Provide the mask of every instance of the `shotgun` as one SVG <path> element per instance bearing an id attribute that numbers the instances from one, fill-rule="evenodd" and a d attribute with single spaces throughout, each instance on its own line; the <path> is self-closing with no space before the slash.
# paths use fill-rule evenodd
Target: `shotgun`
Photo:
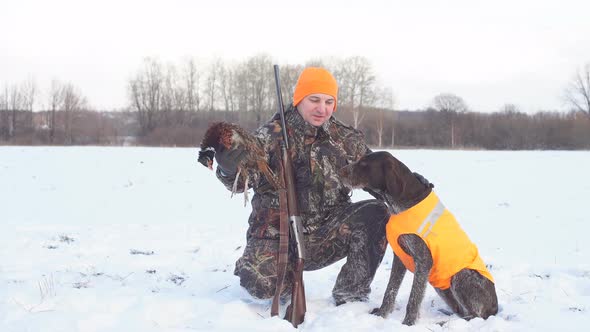
<path id="1" fill-rule="evenodd" d="M 278 308 L 279 298 L 283 283 L 288 257 L 288 248 L 290 242 L 296 253 L 293 275 L 291 302 L 286 310 L 285 319 L 289 321 L 295 328 L 304 321 L 304 317 L 306 312 L 306 304 L 303 280 L 303 272 L 305 256 L 305 251 L 303 233 L 303 225 L 298 206 L 294 178 L 294 172 L 291 157 L 286 125 L 283 102 L 280 85 L 279 66 L 274 64 L 274 71 L 277 95 L 278 97 L 278 112 L 280 116 L 283 139 L 280 143 L 284 188 L 279 190 L 279 200 L 282 201 L 281 205 L 286 206 L 286 213 L 291 230 L 291 232 L 286 224 L 287 220 L 284 216 L 281 218 L 278 261 L 277 268 L 277 287 L 273 301 L 270 315 L 274 316 L 278 314 Z"/>

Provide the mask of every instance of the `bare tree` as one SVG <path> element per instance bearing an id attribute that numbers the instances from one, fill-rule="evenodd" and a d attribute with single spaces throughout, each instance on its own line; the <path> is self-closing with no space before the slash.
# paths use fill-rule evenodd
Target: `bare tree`
<path id="1" fill-rule="evenodd" d="M 164 76 L 161 97 L 161 119 L 163 124 L 168 126 L 174 124 L 182 125 L 184 122 L 184 112 L 188 107 L 187 105 L 186 90 L 180 81 L 176 67 L 172 64 L 168 64 Z"/>
<path id="2" fill-rule="evenodd" d="M 565 99 L 575 110 L 583 112 L 590 116 L 590 63 L 587 63 L 584 68 L 580 70 L 576 73 L 574 77 L 565 91 Z"/>
<path id="3" fill-rule="evenodd" d="M 328 70 L 329 70 L 329 65 L 326 60 L 326 59 L 319 58 L 316 58 L 314 59 L 309 60 L 305 63 L 304 67 L 317 67 L 324 68 Z"/>
<path id="4" fill-rule="evenodd" d="M 447 117 L 450 127 L 450 139 L 451 147 L 454 148 L 456 140 L 455 128 L 455 124 L 456 118 L 457 113 L 461 113 L 465 112 L 469 109 L 466 104 L 462 98 L 453 94 L 449 93 L 443 93 L 434 97 L 433 104 L 434 108 L 443 114 L 446 119 Z"/>
<path id="5" fill-rule="evenodd" d="M 184 125 L 184 114 L 186 110 L 188 110 L 187 96 L 187 92 L 184 88 L 181 79 L 176 70 L 176 67 L 174 67 L 174 74 L 171 80 L 172 91 L 173 109 L 176 114 L 174 119 L 178 125 Z"/>
<path id="6" fill-rule="evenodd" d="M 8 134 L 9 118 L 9 92 L 8 85 L 6 85 L 3 90 L 3 91 L 0 95 L 0 140 L 8 140 L 9 136 Z"/>
<path id="7" fill-rule="evenodd" d="M 140 125 L 141 135 L 146 135 L 157 127 L 159 113 L 161 109 L 161 102 L 164 78 L 162 66 L 156 59 L 148 58 L 144 60 L 144 66 L 129 83 L 129 94 L 131 101 L 131 109 L 137 112 L 138 117 L 138 121 Z"/>
<path id="8" fill-rule="evenodd" d="M 362 111 L 364 106 L 371 105 L 375 99 L 375 94 L 374 87 L 376 82 L 376 78 L 373 73 L 372 67 L 368 59 L 360 56 L 356 56 L 347 58 L 339 64 L 338 69 L 334 72 L 340 85 L 339 93 L 342 104 L 348 105 L 352 111 L 353 117 L 353 126 L 357 128 L 363 119 L 364 115 Z"/>
<path id="9" fill-rule="evenodd" d="M 219 74 L 223 65 L 222 60 L 218 58 L 209 64 L 206 81 L 205 92 L 207 98 L 206 103 L 207 101 L 207 109 L 210 111 L 215 111 L 217 92 L 219 90 L 218 86 L 219 82 L 218 83 Z"/>
<path id="10" fill-rule="evenodd" d="M 303 66 L 299 65 L 283 65 L 280 69 L 280 76 L 281 90 L 283 97 L 283 101 L 286 103 L 291 103 L 295 87 L 299 76 L 303 69 Z"/>
<path id="11" fill-rule="evenodd" d="M 236 110 L 236 95 L 234 90 L 235 86 L 234 82 L 236 74 L 235 69 L 230 65 L 222 63 L 219 69 L 219 90 L 224 103 L 224 107 L 226 111 L 232 111 L 232 112 Z"/>
<path id="12" fill-rule="evenodd" d="M 391 148 L 395 147 L 396 139 L 396 132 L 395 128 L 398 122 L 399 118 L 399 114 L 398 112 L 394 110 L 392 113 L 391 132 Z"/>
<path id="13" fill-rule="evenodd" d="M 87 103 L 86 99 L 79 90 L 70 83 L 66 83 L 62 89 L 62 106 L 61 108 L 64 113 L 64 124 L 65 144 L 70 144 L 74 143 L 73 127 L 73 123 L 76 113 L 83 110 L 87 107 Z"/>
<path id="14" fill-rule="evenodd" d="M 381 147 L 383 146 L 383 139 L 385 127 L 386 117 L 385 115 L 388 110 L 391 111 L 394 109 L 395 99 L 392 88 L 376 88 L 376 94 L 378 103 L 377 106 L 377 122 L 376 127 L 378 138 L 378 146 Z M 392 130 L 392 145 L 393 147 L 394 135 L 395 135 L 392 122 L 391 126 Z"/>
<path id="15" fill-rule="evenodd" d="M 240 112 L 246 112 L 249 110 L 248 106 L 249 100 L 248 69 L 245 63 L 240 63 L 235 69 L 235 79 L 233 82 L 233 90 L 236 95 L 235 98 L 237 105 L 237 110 Z"/>
<path id="16" fill-rule="evenodd" d="M 191 58 L 187 61 L 184 72 L 185 90 L 187 102 L 187 107 L 189 111 L 199 111 L 201 102 L 200 97 L 200 76 L 198 72 L 195 60 Z"/>
<path id="17" fill-rule="evenodd" d="M 174 110 L 175 105 L 174 100 L 175 68 L 170 62 L 163 69 L 163 76 L 160 101 L 161 116 L 164 123 L 168 124 L 169 118 L 169 113 Z"/>
<path id="18" fill-rule="evenodd" d="M 520 113 L 520 109 L 517 105 L 510 103 L 506 103 L 500 108 L 500 112 L 505 113 Z"/>
<path id="19" fill-rule="evenodd" d="M 8 109 L 10 112 L 10 119 L 8 123 L 8 129 L 7 133 L 8 139 L 14 139 L 16 133 L 17 127 L 17 118 L 18 112 L 24 110 L 23 103 L 23 95 L 21 91 L 17 85 L 14 84 L 6 88 L 7 102 Z"/>
<path id="20" fill-rule="evenodd" d="M 49 128 L 49 141 L 51 145 L 55 142 L 56 120 L 56 114 L 58 110 L 61 106 L 63 98 L 63 91 L 62 84 L 58 81 L 54 79 L 51 83 L 48 98 L 49 110 L 48 115 L 47 124 Z"/>
<path id="21" fill-rule="evenodd" d="M 30 128 L 34 127 L 32 123 L 33 119 L 32 113 L 34 106 L 37 93 L 37 84 L 33 78 L 30 78 L 24 82 L 21 87 L 23 96 L 23 103 L 24 109 L 30 113 L 30 116 L 29 116 L 31 123 L 29 123 Z"/>
<path id="22" fill-rule="evenodd" d="M 19 84 L 6 85 L 0 95 L 0 138 L 4 140 L 10 140 L 15 142 L 18 134 L 21 134 L 31 129 L 32 119 L 31 115 L 26 112 L 32 113 L 36 88 L 35 82 L 31 79 Z"/>
<path id="23" fill-rule="evenodd" d="M 256 115 L 256 122 L 260 125 L 262 122 L 264 116 L 272 106 L 272 101 L 270 101 L 273 74 L 272 69 L 272 62 L 270 56 L 265 54 L 261 54 L 252 57 L 246 61 L 246 68 L 248 75 L 248 89 L 249 103 Z"/>
<path id="24" fill-rule="evenodd" d="M 433 105 L 435 109 L 439 111 L 456 112 L 464 112 L 468 110 L 468 108 L 466 104 L 462 98 L 456 95 L 449 93 L 443 93 L 434 97 L 433 101 Z"/>

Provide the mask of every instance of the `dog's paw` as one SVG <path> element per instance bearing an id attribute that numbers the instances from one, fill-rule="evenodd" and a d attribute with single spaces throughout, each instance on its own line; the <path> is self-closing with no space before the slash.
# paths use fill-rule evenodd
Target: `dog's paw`
<path id="1" fill-rule="evenodd" d="M 380 308 L 374 308 L 370 313 L 373 315 L 379 316 L 383 318 L 386 318 L 388 314 L 389 313 L 385 311 Z"/>
<path id="2" fill-rule="evenodd" d="M 406 315 L 402 323 L 404 325 L 411 326 L 415 324 L 417 319 L 415 318 L 417 317 L 410 317 Z"/>

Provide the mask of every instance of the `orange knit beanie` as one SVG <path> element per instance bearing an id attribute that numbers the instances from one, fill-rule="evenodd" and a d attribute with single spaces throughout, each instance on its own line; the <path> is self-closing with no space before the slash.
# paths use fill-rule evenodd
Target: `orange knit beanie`
<path id="1" fill-rule="evenodd" d="M 334 97 L 335 102 L 334 111 L 336 111 L 338 86 L 336 81 L 330 72 L 325 69 L 316 67 L 308 67 L 300 74 L 295 89 L 293 97 L 293 105 L 297 106 L 303 98 L 310 94 L 317 93 L 322 93 Z"/>

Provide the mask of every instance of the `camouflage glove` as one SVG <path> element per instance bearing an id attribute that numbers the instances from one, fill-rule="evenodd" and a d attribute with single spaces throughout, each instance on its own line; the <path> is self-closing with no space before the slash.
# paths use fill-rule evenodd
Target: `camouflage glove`
<path id="1" fill-rule="evenodd" d="M 239 146 L 232 149 L 227 149 L 221 145 L 219 149 L 215 154 L 215 158 L 218 164 L 218 168 L 220 169 L 221 175 L 228 177 L 232 177 L 236 175 L 238 165 L 242 159 L 246 156 L 246 151 L 243 147 Z"/>
<path id="2" fill-rule="evenodd" d="M 424 185 L 429 188 L 434 188 L 434 184 L 430 183 L 427 179 L 420 174 L 416 172 L 413 172 L 414 176 Z"/>

